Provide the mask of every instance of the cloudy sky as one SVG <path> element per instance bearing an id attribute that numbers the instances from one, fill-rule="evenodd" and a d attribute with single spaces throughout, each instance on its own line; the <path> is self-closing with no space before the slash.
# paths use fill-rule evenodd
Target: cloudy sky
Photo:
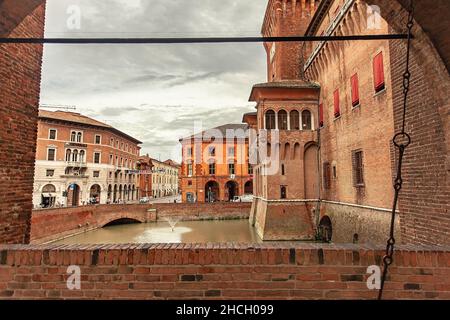
<path id="1" fill-rule="evenodd" d="M 41 94 L 41 104 L 75 106 L 78 112 L 107 123 L 143 141 L 143 152 L 164 160 L 168 158 L 180 160 L 179 137 L 191 135 L 194 128 L 194 121 L 202 121 L 204 129 L 228 123 L 241 123 L 243 113 L 254 111 L 254 104 L 247 101 L 253 84 L 266 81 L 265 53 L 261 43 L 251 44 L 201 44 L 145 45 L 45 45 Z M 47 0 L 46 37 L 187 37 L 210 36 L 259 36 L 267 0 Z M 72 15 L 67 13 L 71 5 L 76 5 L 81 11 L 81 29 L 69 28 Z"/>

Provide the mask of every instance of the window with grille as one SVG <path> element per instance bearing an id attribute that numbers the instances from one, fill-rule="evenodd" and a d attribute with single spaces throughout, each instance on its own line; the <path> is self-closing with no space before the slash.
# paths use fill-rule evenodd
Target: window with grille
<path id="1" fill-rule="evenodd" d="M 354 186 L 359 187 L 364 186 L 364 174 L 363 169 L 364 171 L 363 162 L 363 151 L 361 150 L 357 150 L 352 152 L 352 156 L 353 180 Z"/>
<path id="2" fill-rule="evenodd" d="M 323 179 L 324 189 L 330 189 L 331 187 L 331 166 L 329 162 L 325 162 L 324 164 L 323 162 Z"/>

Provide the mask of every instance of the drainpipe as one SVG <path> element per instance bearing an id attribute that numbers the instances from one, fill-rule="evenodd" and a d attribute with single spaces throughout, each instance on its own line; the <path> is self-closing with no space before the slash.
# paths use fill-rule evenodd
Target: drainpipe
<path id="1" fill-rule="evenodd" d="M 315 216 L 316 214 L 316 236 L 318 239 L 319 233 L 320 216 L 321 208 L 321 201 L 322 203 L 321 194 L 322 184 L 321 173 L 321 130 L 319 121 L 317 121 L 318 126 L 317 127 L 317 137 L 318 151 L 317 155 L 318 167 L 317 169 L 318 173 L 318 199 L 316 207 Z M 320 104 L 320 96 L 318 97 L 317 106 L 321 105 Z M 319 117 L 316 118 L 319 120 Z"/>

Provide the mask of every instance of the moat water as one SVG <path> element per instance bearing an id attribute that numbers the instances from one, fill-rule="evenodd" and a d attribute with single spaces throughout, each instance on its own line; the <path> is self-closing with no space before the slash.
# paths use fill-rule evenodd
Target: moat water
<path id="1" fill-rule="evenodd" d="M 131 224 L 111 226 L 106 227 L 74 236 L 55 242 L 57 244 L 114 244 L 137 243 L 196 243 L 219 242 L 235 242 L 254 243 L 263 242 L 256 233 L 255 229 L 250 226 L 248 220 L 223 220 L 219 221 L 205 221 L 177 222 L 173 229 L 169 222 L 165 221 L 160 221 L 155 223 L 141 224 Z"/>

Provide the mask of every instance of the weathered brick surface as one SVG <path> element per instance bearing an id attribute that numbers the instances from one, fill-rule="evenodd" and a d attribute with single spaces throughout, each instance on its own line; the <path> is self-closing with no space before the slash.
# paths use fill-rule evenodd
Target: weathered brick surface
<path id="1" fill-rule="evenodd" d="M 405 154 L 403 175 L 404 183 L 400 199 L 401 221 L 402 236 L 405 243 L 422 244 L 450 244 L 450 218 L 449 214 L 450 204 L 450 187 L 448 154 L 450 147 L 450 78 L 445 65 L 424 31 L 417 24 L 413 30 L 415 38 L 412 43 L 410 69 L 411 75 L 411 86 L 408 99 L 408 107 L 406 117 L 406 131 L 410 134 L 412 142 Z M 394 124 L 397 132 L 401 131 L 403 106 L 403 98 L 402 75 L 405 70 L 406 60 L 406 46 L 398 41 L 392 41 L 390 45 L 394 115 Z M 399 11 L 391 18 L 397 21 L 405 20 L 405 16 Z M 392 31 L 397 31 L 397 25 L 393 24 Z"/>
<path id="2" fill-rule="evenodd" d="M 237 299 L 242 300 L 279 298 L 284 299 L 376 299 L 377 290 L 368 290 L 366 283 L 368 276 L 366 272 L 369 265 L 379 264 L 384 250 L 380 247 L 345 245 L 292 244 L 285 243 L 281 245 L 263 244 L 256 245 L 233 244 L 206 244 L 142 245 L 138 247 L 126 245 L 90 246 L 0 246 L 0 298 L 5 299 L 170 299 L 178 298 L 195 299 Z M 395 256 L 395 261 L 390 271 L 384 297 L 388 299 L 450 299 L 450 248 L 427 247 L 412 249 L 400 247 Z M 68 265 L 78 265 L 81 269 L 81 290 L 68 291 L 66 284 L 68 278 L 67 269 Z"/>
<path id="3" fill-rule="evenodd" d="M 1 94 L 0 103 L 0 200 L 0 243 L 25 243 L 29 241 L 29 231 L 32 206 L 31 200 L 32 195 L 37 124 L 37 112 L 39 103 L 40 81 L 43 45 L 14 45 L 2 44 L 0 48 L 0 90 Z M 43 37 L 45 4 L 38 7 L 20 23 L 17 17 L 8 17 L 7 13 L 2 13 L 2 21 L 0 33 L 9 35 L 11 37 Z M 13 30 L 9 29 L 19 23 Z M 1 4 L 8 6 L 6 2 Z M 1 10 L 6 10 L 2 6 Z M 16 10 L 17 14 L 21 10 Z"/>
<path id="4" fill-rule="evenodd" d="M 330 215 L 340 225 L 346 224 L 351 233 L 358 233 L 361 241 L 378 241 L 381 233 L 387 235 L 390 216 L 380 211 L 392 207 L 393 191 L 392 183 L 396 174 L 396 156 L 392 142 L 393 134 L 400 131 L 402 122 L 403 94 L 402 77 L 406 63 L 406 41 L 372 41 L 363 43 L 351 42 L 328 43 L 321 51 L 307 71 L 307 76 L 320 82 L 325 124 L 321 132 L 321 162 L 328 162 L 336 168 L 336 176 L 332 175 L 330 187 L 321 189 L 323 199 L 341 203 L 341 208 L 327 204 L 322 205 L 321 215 Z M 412 143 L 406 151 L 402 176 L 404 184 L 400 197 L 399 212 L 401 239 L 404 243 L 423 244 L 448 244 L 450 239 L 448 150 L 450 146 L 449 129 L 449 107 L 450 79 L 445 64 L 428 36 L 416 22 L 412 44 L 410 69 L 412 76 L 405 130 L 411 135 Z M 356 1 L 336 31 L 335 35 L 382 33 L 400 33 L 405 31 L 406 14 L 397 1 L 369 0 L 370 4 L 379 4 L 382 13 L 381 30 L 367 30 L 367 5 L 365 1 Z M 385 81 L 385 90 L 375 94 L 372 65 L 373 57 L 379 52 L 383 53 Z M 355 187 L 353 183 L 351 154 L 353 150 L 363 150 L 364 187 Z M 358 72 L 360 104 L 357 108 L 352 108 L 350 77 Z M 376 207 L 371 219 L 364 213 L 368 210 L 361 208 L 358 219 L 347 219 L 352 210 L 346 203 Z M 335 119 L 333 106 L 335 89 L 339 89 L 341 116 Z M 324 18 L 315 33 L 320 34 L 330 23 L 331 16 Z M 336 0 L 329 9 L 330 13 L 335 11 L 339 4 Z M 434 33 L 441 23 L 437 21 L 432 25 Z M 418 14 L 422 19 L 424 12 L 419 10 Z"/>

